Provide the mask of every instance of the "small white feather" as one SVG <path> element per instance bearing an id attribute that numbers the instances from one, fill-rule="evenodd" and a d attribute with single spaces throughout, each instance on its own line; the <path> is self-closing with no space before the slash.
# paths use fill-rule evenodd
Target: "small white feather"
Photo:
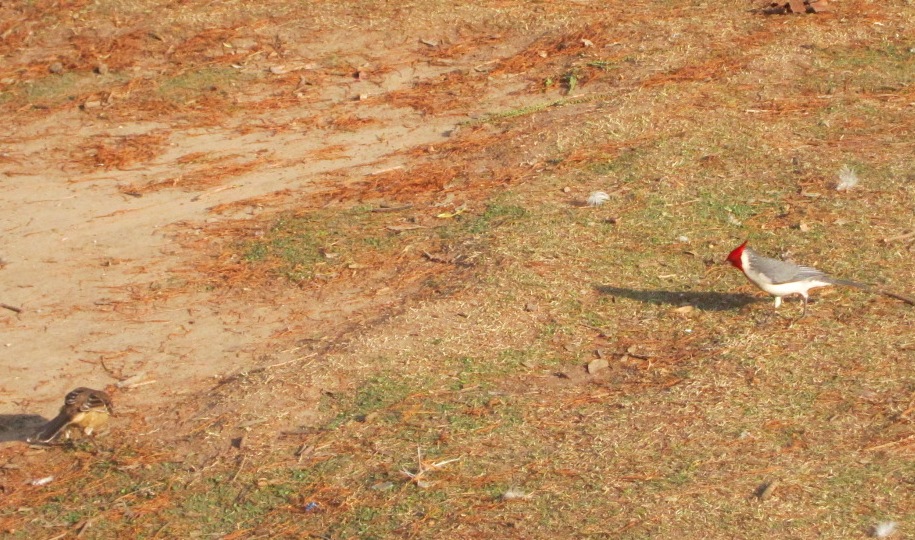
<path id="1" fill-rule="evenodd" d="M 857 186 L 859 182 L 859 179 L 855 171 L 847 165 L 844 165 L 838 172 L 839 181 L 836 186 L 836 191 L 847 191 Z"/>
<path id="2" fill-rule="evenodd" d="M 54 476 L 48 476 L 43 478 L 35 479 L 28 483 L 33 486 L 42 486 L 46 485 L 50 483 L 54 480 Z"/>
<path id="3" fill-rule="evenodd" d="M 517 488 L 512 487 L 502 494 L 502 499 L 507 501 L 510 500 L 525 500 L 529 499 L 533 496 Z"/>
<path id="4" fill-rule="evenodd" d="M 600 206 L 610 199 L 610 196 L 606 192 L 600 191 L 595 191 L 590 194 L 587 200 L 587 205 L 594 207 Z"/>
<path id="5" fill-rule="evenodd" d="M 874 538 L 887 538 L 894 534 L 896 530 L 897 523 L 892 521 L 885 521 L 877 524 L 872 528 L 871 535 Z"/>

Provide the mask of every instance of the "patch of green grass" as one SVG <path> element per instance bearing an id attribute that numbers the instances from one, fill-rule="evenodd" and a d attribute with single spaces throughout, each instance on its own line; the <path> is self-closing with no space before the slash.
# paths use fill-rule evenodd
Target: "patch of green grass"
<path id="1" fill-rule="evenodd" d="M 50 107 L 62 105 L 75 100 L 90 93 L 103 91 L 115 84 L 121 84 L 127 80 L 126 76 L 118 74 L 101 77 L 93 73 L 77 71 L 66 71 L 59 74 L 46 74 L 39 78 L 12 87 L 8 90 L 0 93 L 0 104 L 10 103 L 23 100 L 33 106 Z"/>
<path id="2" fill-rule="evenodd" d="M 813 56 L 818 69 L 811 71 L 808 76 L 800 78 L 799 84 L 809 91 L 827 95 L 863 92 L 899 92 L 912 83 L 915 70 L 915 54 L 911 54 L 910 45 L 903 42 L 884 41 L 879 43 L 859 44 L 852 45 L 844 44 L 814 50 Z M 829 107 L 837 112 L 844 112 L 848 103 Z"/>
<path id="3" fill-rule="evenodd" d="M 227 67 L 209 67 L 196 70 L 189 70 L 164 80 L 157 88 L 159 95 L 169 100 L 182 102 L 192 99 L 200 94 L 208 92 L 226 92 L 249 76 L 243 75 L 237 70 Z"/>
<path id="4" fill-rule="evenodd" d="M 495 227 L 505 224 L 515 222 L 524 218 L 528 215 L 528 211 L 518 205 L 508 204 L 493 203 L 488 205 L 483 213 L 467 225 L 466 229 L 469 234 L 481 234 L 490 230 Z"/>
<path id="5" fill-rule="evenodd" d="M 480 118 L 466 121 L 461 123 L 461 125 L 475 125 L 498 122 L 545 111 L 551 108 L 585 103 L 601 99 L 602 94 L 593 94 L 573 97 L 568 97 L 534 105 L 488 114 Z M 556 83 L 550 76 L 544 80 L 544 89 L 548 90 Z M 571 78 L 567 79 L 564 76 L 561 81 L 566 88 L 570 87 L 573 83 Z M 578 76 L 574 76 L 574 85 L 577 86 L 578 80 Z"/>
<path id="6" fill-rule="evenodd" d="M 750 218 L 769 205 L 752 204 L 728 197 L 723 194 L 700 189 L 699 200 L 690 210 L 710 226 L 731 223 L 735 220 L 742 222 Z"/>
<path id="7" fill-rule="evenodd" d="M 239 528 L 243 528 L 262 520 L 268 512 L 277 506 L 286 503 L 292 491 L 284 491 L 276 486 L 269 486 L 265 489 L 256 488 L 252 490 L 246 490 L 244 486 L 231 482 L 229 477 L 216 475 L 206 479 L 206 489 L 193 493 L 182 499 L 180 503 L 171 513 L 180 518 L 193 520 L 196 524 L 196 534 L 227 534 Z"/>
<path id="8" fill-rule="evenodd" d="M 516 226 L 523 222 L 529 217 L 529 213 L 524 207 L 507 201 L 511 198 L 511 194 L 504 194 L 496 200 L 487 203 L 483 212 L 477 215 L 463 214 L 456 217 L 452 223 L 447 226 L 438 228 L 438 234 L 443 240 L 465 239 L 468 235 L 483 236 L 492 233 L 494 229 L 504 226 Z"/>
<path id="9" fill-rule="evenodd" d="M 74 99 L 79 92 L 79 88 L 83 80 L 87 79 L 89 75 L 76 72 L 64 72 L 66 73 L 48 75 L 25 84 L 25 96 L 28 101 L 35 104 L 53 105 Z"/>
<path id="10" fill-rule="evenodd" d="M 289 214 L 279 217 L 263 236 L 249 240 L 240 245 L 241 256 L 250 264 L 266 264 L 279 274 L 294 282 L 305 282 L 323 275 L 332 275 L 370 255 L 389 251 L 397 245 L 393 236 L 385 236 L 377 234 L 383 229 L 382 218 L 368 210 L 359 208 L 345 211 L 321 211 L 304 214 Z"/>
<path id="11" fill-rule="evenodd" d="M 910 83 L 915 77 L 915 54 L 911 53 L 911 44 L 884 42 L 876 46 L 836 47 L 827 49 L 823 51 L 830 65 L 837 70 L 855 70 L 847 73 L 854 73 L 856 78 L 861 82 L 865 81 L 864 76 L 874 77 L 873 83 L 893 86 Z"/>
<path id="12" fill-rule="evenodd" d="M 581 73 L 578 71 L 573 69 L 565 73 L 561 78 L 562 84 L 566 91 L 566 95 L 572 94 L 577 88 L 579 82 L 581 78 Z"/>
<path id="13" fill-rule="evenodd" d="M 624 182 L 630 182 L 639 178 L 639 164 L 644 157 L 644 150 L 637 148 L 628 148 L 615 155 L 606 159 L 593 162 L 588 165 L 589 172 L 598 175 L 605 176 L 612 175 Z"/>
<path id="14" fill-rule="evenodd" d="M 604 71 L 608 71 L 619 68 L 619 63 L 615 62 L 603 60 L 599 60 L 595 61 L 587 62 L 587 66 L 596 68 Z"/>
<path id="15" fill-rule="evenodd" d="M 408 395 L 416 389 L 410 387 L 402 380 L 396 377 L 383 375 L 371 378 L 357 390 L 353 404 L 355 415 L 363 415 L 381 410 L 401 401 Z"/>
<path id="16" fill-rule="evenodd" d="M 351 421 L 364 422 L 370 419 L 374 422 L 396 424 L 399 418 L 398 412 L 389 409 L 400 403 L 410 395 L 421 390 L 417 383 L 409 381 L 394 374 L 378 374 L 362 383 L 353 395 L 333 405 L 337 410 L 336 417 L 328 423 L 328 429 L 337 429 Z"/>

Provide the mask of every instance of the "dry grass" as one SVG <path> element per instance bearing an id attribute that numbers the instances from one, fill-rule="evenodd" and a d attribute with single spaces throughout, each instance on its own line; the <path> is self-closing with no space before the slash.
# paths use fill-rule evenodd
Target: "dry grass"
<path id="1" fill-rule="evenodd" d="M 118 188 L 124 193 L 134 195 L 140 195 L 164 189 L 180 189 L 188 191 L 195 191 L 204 190 L 222 184 L 227 180 L 248 174 L 264 166 L 270 162 L 269 156 L 262 155 L 256 158 L 236 163 L 218 164 L 207 164 L 180 175 L 170 178 L 152 181 L 141 184 L 122 185 Z M 222 157 L 217 161 L 231 160 L 232 156 Z"/>
<path id="2" fill-rule="evenodd" d="M 148 163 L 160 154 L 167 139 L 167 134 L 159 131 L 149 133 L 116 137 L 111 137 L 109 141 L 102 141 L 94 144 L 90 150 L 78 152 L 84 156 L 77 161 L 82 163 L 85 169 L 102 168 L 106 170 L 115 169 L 127 169 L 138 163 Z"/>
<path id="3" fill-rule="evenodd" d="M 275 341 L 280 354 L 177 404 L 161 421 L 175 433 L 161 446 L 119 429 L 95 448 L 80 445 L 33 454 L 19 446 L 3 449 L 6 510 L 0 514 L 0 528 L 12 537 L 85 532 L 99 538 L 216 535 L 226 538 L 493 538 L 861 538 L 880 520 L 898 521 L 902 538 L 915 528 L 914 327 L 915 311 L 900 303 L 845 289 L 818 292 L 809 318 L 791 322 L 800 306 L 790 301 L 778 311 L 721 260 L 744 237 L 763 253 L 784 254 L 844 276 L 911 291 L 915 284 L 913 218 L 915 207 L 911 103 L 915 62 L 904 29 L 915 22 L 904 5 L 835 2 L 837 14 L 766 18 L 738 6 L 698 7 L 690 3 L 628 4 L 626 15 L 570 5 L 489 2 L 457 10 L 432 2 L 405 15 L 396 3 L 379 3 L 366 22 L 445 34 L 441 48 L 418 44 L 419 55 L 460 65 L 381 99 L 385 104 L 464 119 L 479 93 L 505 91 L 506 107 L 487 111 L 443 144 L 392 151 L 408 165 L 378 174 L 345 174 L 306 194 L 287 191 L 212 208 L 214 216 L 250 206 L 278 209 L 264 218 L 203 224 L 184 244 L 198 256 L 182 271 L 191 285 L 255 302 L 299 296 L 301 313 Z M 183 26 L 174 53 L 187 74 L 233 63 L 206 51 L 245 32 L 229 2 L 221 26 L 209 31 Z M 204 189 L 267 165 L 267 157 L 226 165 L 204 164 L 179 178 L 129 187 L 138 192 L 165 188 Z M 168 114 L 186 121 L 217 107 L 216 118 L 246 114 L 222 109 L 230 99 L 196 80 L 184 83 Z M 307 23 L 331 35 L 354 19 L 354 4 L 318 2 L 325 18 Z M 146 159 L 127 145 L 106 148 L 111 166 L 129 166 Z M 374 124 L 355 112 L 334 111 L 334 129 L 357 130 Z M 838 170 L 852 165 L 863 181 L 849 193 L 834 191 Z M 359 150 L 328 144 L 310 158 L 337 159 Z M 595 189 L 610 192 L 611 201 L 592 209 L 577 204 Z M 257 19 L 263 33 L 292 16 L 284 10 L 277 20 Z M 34 476 L 54 474 L 57 479 L 45 488 L 26 484 Z M 235 82 L 252 91 L 272 83 L 254 78 Z M 162 103 L 153 89 L 130 100 Z M 190 1 L 176 11 L 179 20 L 201 6 Z M 498 46 L 510 51 L 480 70 Z M 15 97 L 2 106 L 31 115 Z M 200 165 L 202 155 L 189 154 L 178 165 Z M 598 358 L 608 365 L 592 374 L 585 367 Z M 278 97 L 268 107 L 293 106 Z"/>

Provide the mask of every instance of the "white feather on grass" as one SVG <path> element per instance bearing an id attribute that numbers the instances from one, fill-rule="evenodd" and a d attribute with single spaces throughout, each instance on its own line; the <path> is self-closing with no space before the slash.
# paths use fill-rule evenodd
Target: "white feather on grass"
<path id="1" fill-rule="evenodd" d="M 513 500 L 526 500 L 532 498 L 532 495 L 525 492 L 515 487 L 511 487 L 506 491 L 502 494 L 501 498 L 506 501 Z"/>
<path id="2" fill-rule="evenodd" d="M 29 482 L 30 485 L 35 486 L 43 486 L 48 484 L 52 482 L 55 478 L 54 476 L 49 476 L 37 479 L 36 479 Z"/>
<path id="3" fill-rule="evenodd" d="M 894 532 L 896 532 L 896 521 L 882 521 L 875 525 L 873 529 L 871 529 L 871 536 L 875 538 L 888 538 L 893 535 Z"/>
<path id="4" fill-rule="evenodd" d="M 610 199 L 610 196 L 606 192 L 600 191 L 593 191 L 589 196 L 586 201 L 588 206 L 595 207 L 600 206 Z"/>
<path id="5" fill-rule="evenodd" d="M 839 181 L 836 186 L 836 191 L 847 191 L 857 186 L 859 182 L 859 178 L 854 170 L 846 164 L 838 172 Z"/>
<path id="6" fill-rule="evenodd" d="M 874 525 L 871 531 L 871 536 L 874 538 L 887 538 L 894 534 L 896 530 L 897 523 L 892 521 L 885 521 Z"/>

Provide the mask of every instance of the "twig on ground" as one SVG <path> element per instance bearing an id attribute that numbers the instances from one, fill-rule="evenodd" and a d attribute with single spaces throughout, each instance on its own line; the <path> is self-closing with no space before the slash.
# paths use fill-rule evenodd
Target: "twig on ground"
<path id="1" fill-rule="evenodd" d="M 367 175 L 371 176 L 374 176 L 405 168 L 401 164 L 400 166 L 396 166 L 371 172 Z"/>
<path id="2" fill-rule="evenodd" d="M 869 447 L 864 449 L 865 452 L 869 452 L 883 449 L 899 445 L 911 440 L 915 439 L 915 435 L 909 435 L 898 440 L 874 446 Z"/>
<path id="3" fill-rule="evenodd" d="M 911 305 L 915 306 L 915 299 L 908 296 L 886 290 L 881 288 L 875 288 L 875 291 L 886 296 L 891 297 Z"/>
<path id="4" fill-rule="evenodd" d="M 237 479 L 247 461 L 247 456 L 243 455 L 238 467 L 229 483 L 234 483 Z"/>
<path id="5" fill-rule="evenodd" d="M 424 465 L 421 454 L 421 448 L 417 446 L 417 453 L 418 469 L 416 473 L 412 473 L 402 468 L 402 472 L 407 476 L 415 483 L 421 487 L 423 487 L 422 483 L 420 479 L 427 472 L 441 468 L 448 464 L 461 460 L 461 457 L 449 459 L 434 463 L 428 466 Z"/>
<path id="6" fill-rule="evenodd" d="M 402 204 L 404 205 L 386 207 L 384 206 L 372 209 L 371 212 L 375 213 L 394 212 L 410 209 L 413 207 L 413 204 Z"/>
<path id="7" fill-rule="evenodd" d="M 882 241 L 885 243 L 889 243 L 897 241 L 901 241 L 906 240 L 911 238 L 915 238 L 915 229 L 906 233 L 891 237 L 884 238 Z"/>
<path id="8" fill-rule="evenodd" d="M 264 367 L 264 369 L 271 369 L 283 366 L 292 363 L 314 357 L 319 353 L 312 353 L 307 355 L 302 356 L 289 360 L 270 365 Z"/>
<path id="9" fill-rule="evenodd" d="M 5 303 L 0 303 L 0 307 L 7 309 L 14 312 L 18 314 L 22 312 L 22 309 Z"/>

